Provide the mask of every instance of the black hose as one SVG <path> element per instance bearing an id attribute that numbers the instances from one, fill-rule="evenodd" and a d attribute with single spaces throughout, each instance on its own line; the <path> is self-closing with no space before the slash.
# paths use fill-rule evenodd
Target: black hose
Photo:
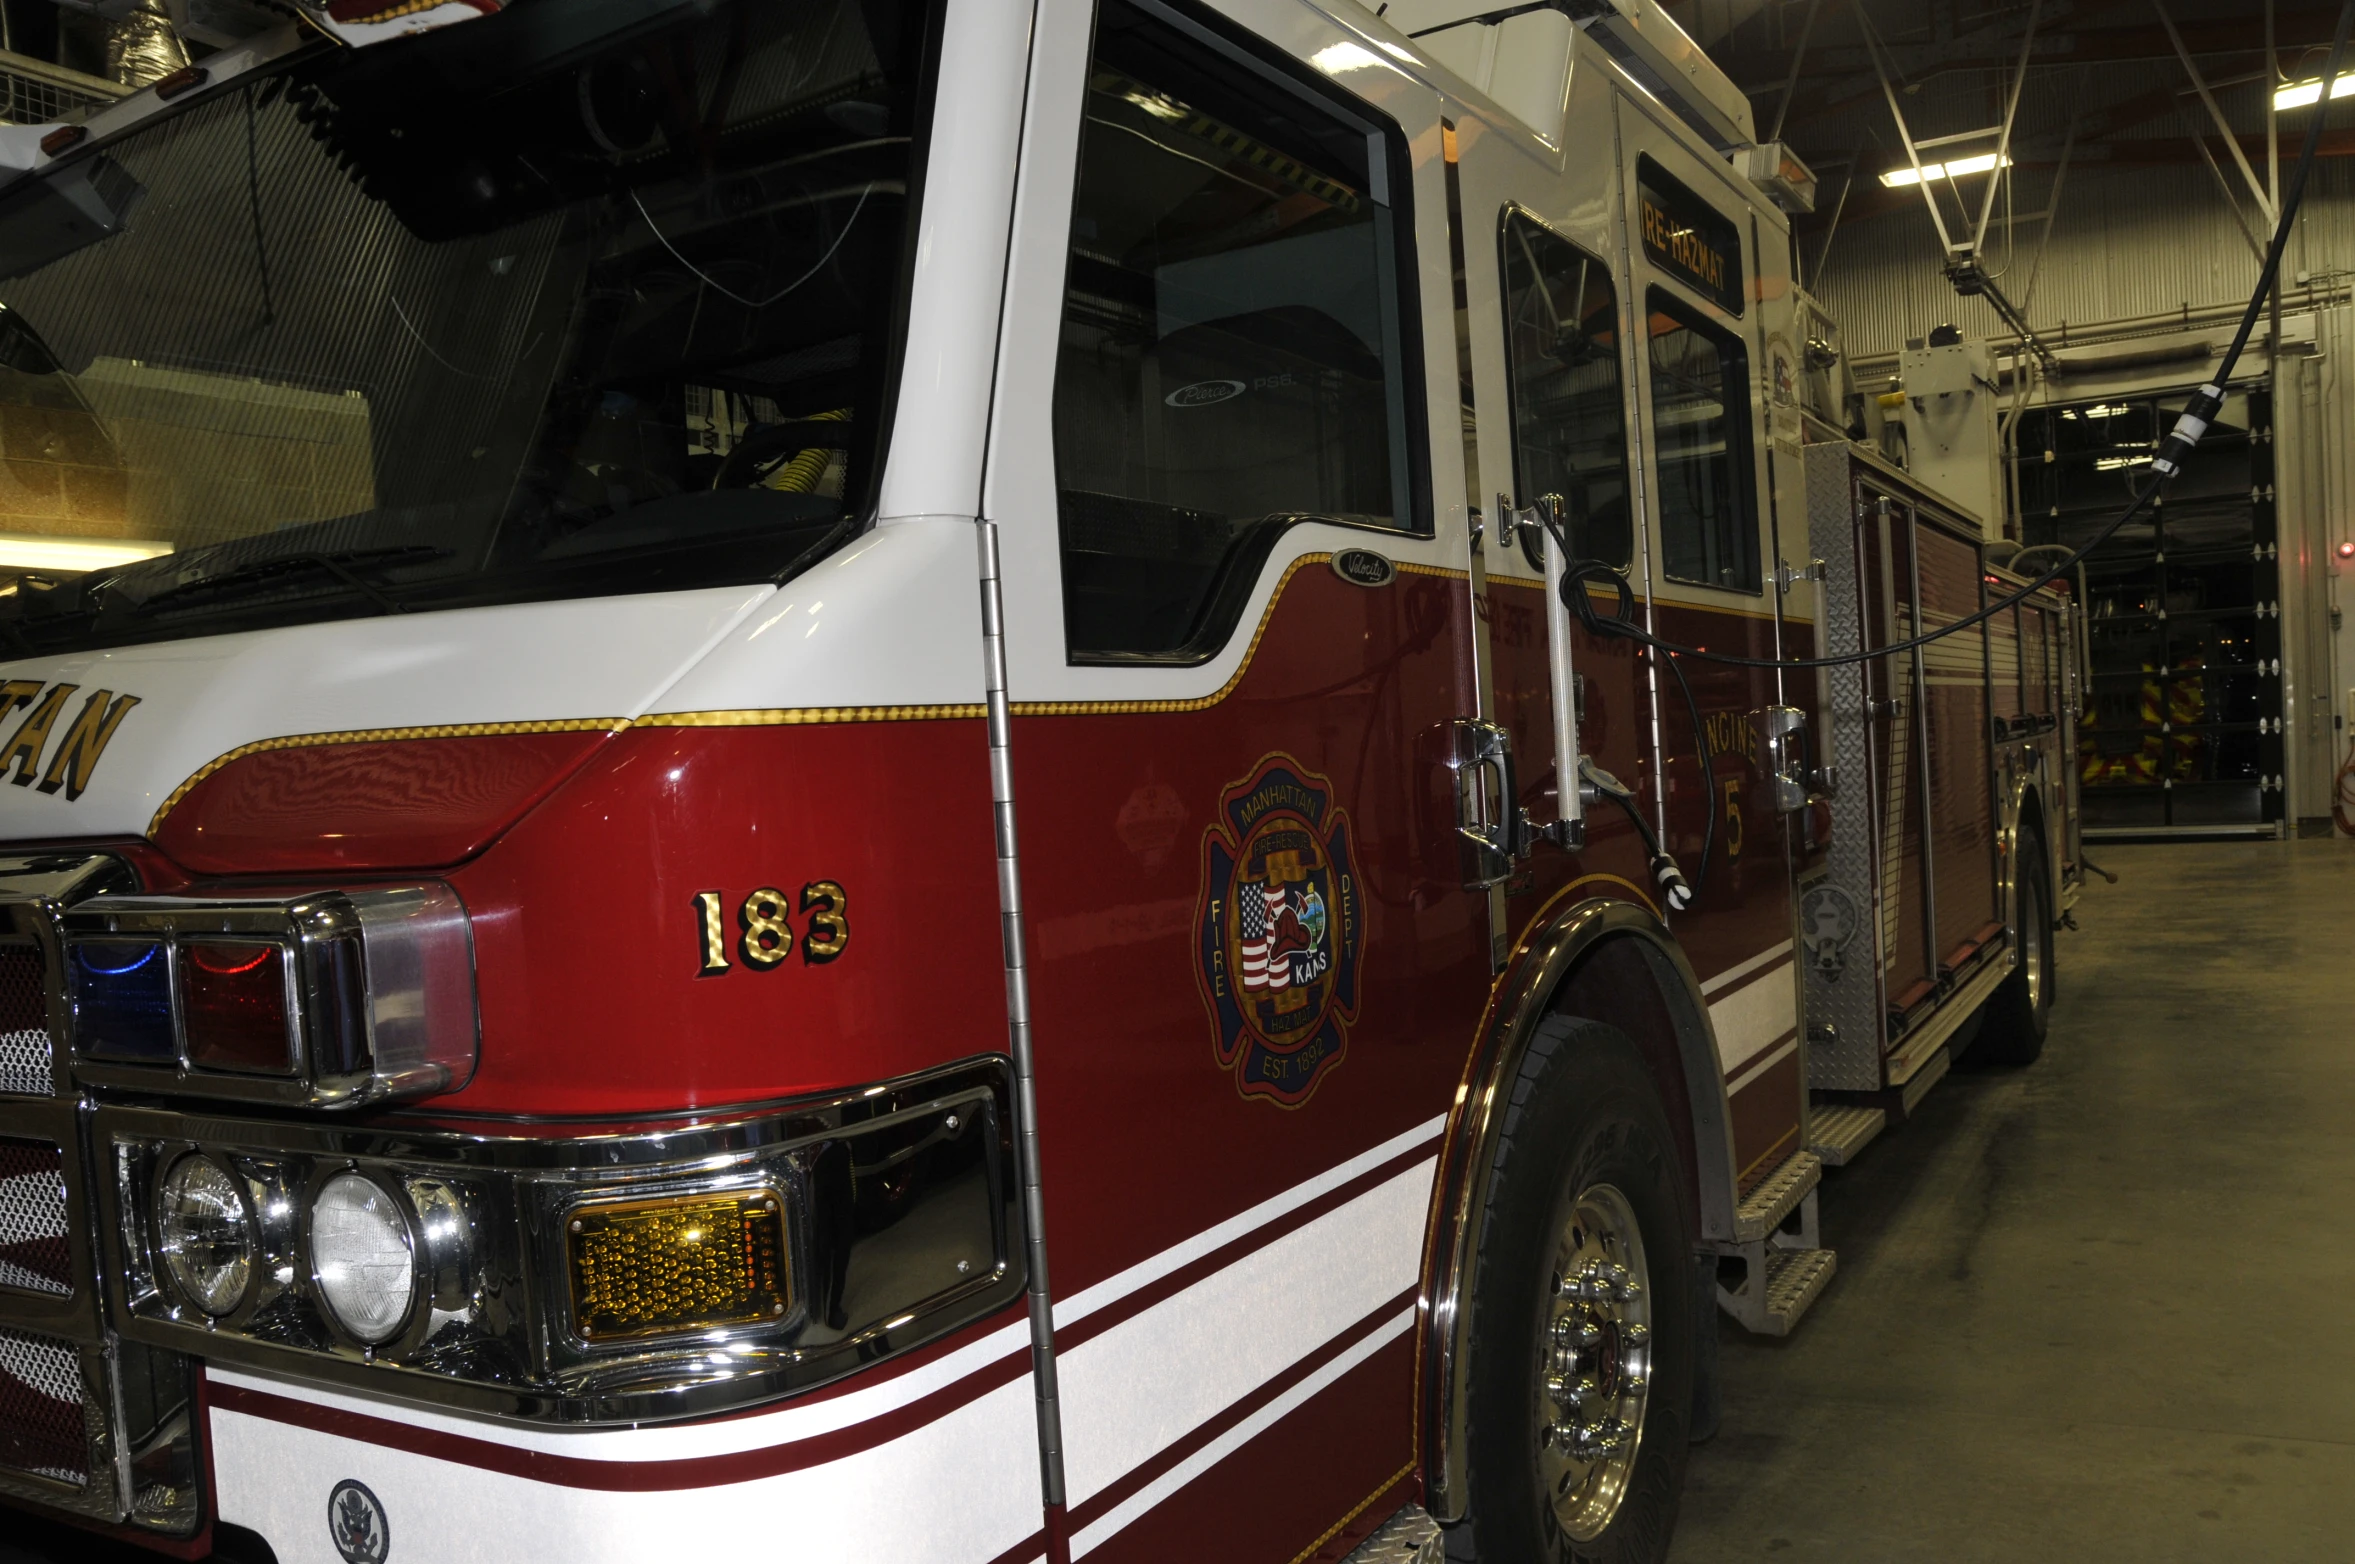
<path id="1" fill-rule="evenodd" d="M 1572 563 L 1563 576 L 1563 596 L 1589 634 L 1601 637 L 1614 635 L 1642 642 L 1649 639 L 1635 621 L 1635 597 L 1625 575 L 1600 561 L 1585 560 Z M 1681 903 L 1670 893 L 1671 910 L 1682 910 L 1698 886 L 1705 884 L 1713 853 L 1715 831 L 1714 754 L 1707 735 L 1705 721 L 1684 670 L 1673 654 L 1662 658 L 1656 648 L 1648 647 L 1656 663 L 1664 661 L 1675 677 L 1688 711 L 1700 766 L 1704 821 L 1704 838 L 1698 871 Z M 1644 835 L 1654 861 L 1652 870 L 1667 892 L 1669 875 L 1683 881 L 1666 844 L 1644 827 Z M 1591 579 L 1603 581 L 1614 589 L 1618 598 L 1615 615 L 1608 619 L 1597 614 L 1582 582 Z M 1539 507 L 1540 516 L 1567 558 L 1568 542 L 1559 509 L 1548 503 Z M 1643 822 L 1628 798 L 1612 794 L 1642 826 Z M 1666 811 L 1666 784 L 1663 778 L 1662 797 L 1664 819 Z"/>

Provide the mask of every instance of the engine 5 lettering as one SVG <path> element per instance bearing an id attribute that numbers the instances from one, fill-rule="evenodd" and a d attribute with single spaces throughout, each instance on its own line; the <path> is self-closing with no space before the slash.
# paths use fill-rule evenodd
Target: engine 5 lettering
<path id="1" fill-rule="evenodd" d="M 850 937 L 846 890 L 838 881 L 811 880 L 800 889 L 798 904 L 803 926 L 798 939 L 791 918 L 793 904 L 783 890 L 763 886 L 744 895 L 734 908 L 735 938 L 729 934 L 726 893 L 716 890 L 700 892 L 693 897 L 700 976 L 713 976 L 732 971 L 731 947 L 744 966 L 755 971 L 771 970 L 785 963 L 798 947 L 805 965 L 825 965 L 843 954 Z"/>

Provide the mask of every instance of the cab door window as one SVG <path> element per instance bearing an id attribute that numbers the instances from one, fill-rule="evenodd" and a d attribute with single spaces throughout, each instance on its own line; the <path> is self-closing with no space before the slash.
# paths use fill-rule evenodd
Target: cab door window
<path id="1" fill-rule="evenodd" d="M 1517 503 L 1525 507 L 1550 494 L 1562 498 L 1572 554 L 1624 569 L 1633 555 L 1617 302 L 1608 267 L 1517 211 L 1507 213 L 1502 231 L 1507 353 L 1512 405 Z"/>
<path id="2" fill-rule="evenodd" d="M 1391 131 L 1206 42 L 1201 31 L 1117 0 L 1102 9 L 1087 96 L 1053 410 L 1068 652 L 1074 661 L 1202 662 L 1227 641 L 1277 536 L 1303 519 L 1405 531 L 1418 528 L 1407 353 L 1399 304 L 1404 216 L 1391 202 L 1405 186 Z"/>
<path id="3" fill-rule="evenodd" d="M 1658 474 L 1658 497 L 1664 573 L 1671 579 L 1746 592 L 1760 591 L 1759 551 L 1751 471 L 1747 356 L 1738 338 L 1714 325 L 1663 289 L 1652 289 L 1647 298 L 1651 409 Z"/>

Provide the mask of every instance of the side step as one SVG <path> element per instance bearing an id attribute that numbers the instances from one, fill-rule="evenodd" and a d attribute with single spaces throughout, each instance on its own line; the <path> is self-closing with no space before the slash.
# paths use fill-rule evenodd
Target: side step
<path id="1" fill-rule="evenodd" d="M 1431 1516 L 1418 1505 L 1409 1504 L 1390 1517 L 1345 1558 L 1342 1564 L 1443 1564 L 1443 1543 L 1440 1529 Z"/>
<path id="2" fill-rule="evenodd" d="M 1888 1115 L 1884 1108 L 1864 1106 L 1829 1106 L 1818 1104 L 1812 1110 L 1810 1124 L 1813 1139 L 1809 1148 L 1826 1166 L 1845 1166 L 1886 1127 Z"/>
<path id="3" fill-rule="evenodd" d="M 1822 1161 L 1813 1151 L 1799 1151 L 1792 1154 L 1742 1201 L 1736 1212 L 1736 1242 L 1745 1244 L 1763 1240 L 1776 1231 L 1815 1190 L 1821 1178 Z"/>
<path id="4" fill-rule="evenodd" d="M 1817 1197 L 1823 1163 L 1814 1151 L 1798 1151 L 1764 1181 L 1736 1209 L 1736 1241 L 1718 1246 L 1722 1259 L 1739 1261 L 1743 1272 L 1739 1285 L 1730 1288 L 1720 1279 L 1716 1288 L 1719 1306 L 1752 1334 L 1787 1336 L 1822 1291 L 1836 1270 L 1836 1254 L 1821 1247 L 1817 1219 Z M 1798 1220 L 1796 1232 L 1785 1230 L 1794 1215 Z"/>
<path id="5" fill-rule="evenodd" d="M 1809 1308 L 1836 1272 L 1837 1260 L 1835 1251 L 1822 1249 L 1770 1251 L 1767 1262 L 1766 1313 L 1776 1326 L 1769 1334 L 1786 1335 Z"/>

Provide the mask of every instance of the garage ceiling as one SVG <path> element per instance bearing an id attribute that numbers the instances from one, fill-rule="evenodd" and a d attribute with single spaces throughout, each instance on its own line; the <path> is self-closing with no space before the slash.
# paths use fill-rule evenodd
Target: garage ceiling
<path id="1" fill-rule="evenodd" d="M 2261 235 L 2267 228 L 2269 86 L 2319 76 L 2338 8 L 2283 0 L 2123 0 L 1795 0 L 1669 0 L 1668 9 L 1750 95 L 1762 140 L 1775 130 L 1816 170 L 1823 185 L 1816 214 L 1800 222 L 1802 234 L 1896 209 L 1924 213 L 1920 189 L 1884 186 L 1881 173 L 1910 166 L 1888 99 L 1899 109 L 1926 162 L 1993 152 L 2013 84 L 2022 84 L 2011 144 L 2015 175 L 1997 197 L 2010 222 L 2039 220 L 2056 187 L 2106 166 L 2169 165 L 2234 203 L 2245 228 Z M 1983 175 L 1934 182 L 1951 224 L 1967 204 L 1975 216 L 1986 183 Z M 2279 114 L 2280 161 L 2293 161 L 2311 108 Z M 2322 156 L 2355 155 L 2355 129 L 2326 131 Z M 2274 37 L 2273 64 L 2266 53 L 2268 10 Z"/>

